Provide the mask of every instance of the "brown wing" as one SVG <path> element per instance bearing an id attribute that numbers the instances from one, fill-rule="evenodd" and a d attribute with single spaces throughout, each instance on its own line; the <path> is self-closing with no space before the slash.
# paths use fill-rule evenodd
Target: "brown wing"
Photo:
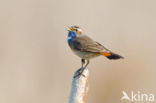
<path id="1" fill-rule="evenodd" d="M 109 50 L 105 48 L 100 44 L 96 42 L 89 37 L 85 35 L 80 35 L 82 36 L 79 36 L 73 39 L 71 43 L 71 48 L 79 51 L 86 52 L 97 52 L 95 53 L 104 52 L 109 52 Z"/>

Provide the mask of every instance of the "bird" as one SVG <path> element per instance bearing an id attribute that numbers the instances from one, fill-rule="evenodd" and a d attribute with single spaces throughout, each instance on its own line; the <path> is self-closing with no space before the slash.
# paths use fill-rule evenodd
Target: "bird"
<path id="1" fill-rule="evenodd" d="M 67 41 L 69 46 L 74 53 L 75 54 L 81 58 L 81 64 L 82 62 L 81 68 L 78 75 L 81 75 L 84 70 L 88 65 L 90 61 L 90 59 L 100 56 L 104 56 L 110 60 L 124 59 L 123 58 L 123 57 L 115 53 L 114 53 L 106 48 L 101 44 L 95 41 L 91 38 L 83 33 L 82 29 L 78 26 L 75 25 L 68 27 L 68 34 Z M 87 61 L 86 65 L 85 66 L 85 61 Z"/>

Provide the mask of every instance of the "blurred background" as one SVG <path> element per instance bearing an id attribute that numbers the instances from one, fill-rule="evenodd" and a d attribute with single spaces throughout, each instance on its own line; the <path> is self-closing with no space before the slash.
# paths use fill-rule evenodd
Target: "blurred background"
<path id="1" fill-rule="evenodd" d="M 156 0 L 1 0 L 0 3 L 0 103 L 68 103 L 68 99 L 70 92 L 71 83 L 73 74 L 81 65 L 80 59 L 72 53 L 67 43 L 67 35 L 66 26 L 77 25 L 83 29 L 84 33 L 88 35 L 95 40 L 102 44 L 107 48 L 125 57 L 124 60 L 111 61 L 102 56 L 92 60 L 88 68 L 90 71 L 89 86 L 89 90 L 87 98 L 87 103 L 119 103 L 124 102 L 120 100 L 123 90 L 130 94 L 130 91 L 152 94 L 156 94 L 156 84 L 155 80 L 156 76 L 156 24 Z"/>

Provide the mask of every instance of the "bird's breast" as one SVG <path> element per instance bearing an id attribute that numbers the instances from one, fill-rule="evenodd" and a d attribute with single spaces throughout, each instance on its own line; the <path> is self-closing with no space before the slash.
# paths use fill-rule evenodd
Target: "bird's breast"
<path id="1" fill-rule="evenodd" d="M 70 45 L 70 44 L 76 35 L 76 33 L 74 32 L 69 31 L 67 40 L 69 45 Z"/>

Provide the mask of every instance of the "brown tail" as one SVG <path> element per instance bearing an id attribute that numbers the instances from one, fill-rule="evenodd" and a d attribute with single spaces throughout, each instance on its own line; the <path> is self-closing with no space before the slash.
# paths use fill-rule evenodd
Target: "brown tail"
<path id="1" fill-rule="evenodd" d="M 105 56 L 109 59 L 121 59 L 119 58 L 123 59 L 123 57 L 117 54 L 111 52 L 107 53 L 109 52 L 100 52 L 100 54 Z"/>

